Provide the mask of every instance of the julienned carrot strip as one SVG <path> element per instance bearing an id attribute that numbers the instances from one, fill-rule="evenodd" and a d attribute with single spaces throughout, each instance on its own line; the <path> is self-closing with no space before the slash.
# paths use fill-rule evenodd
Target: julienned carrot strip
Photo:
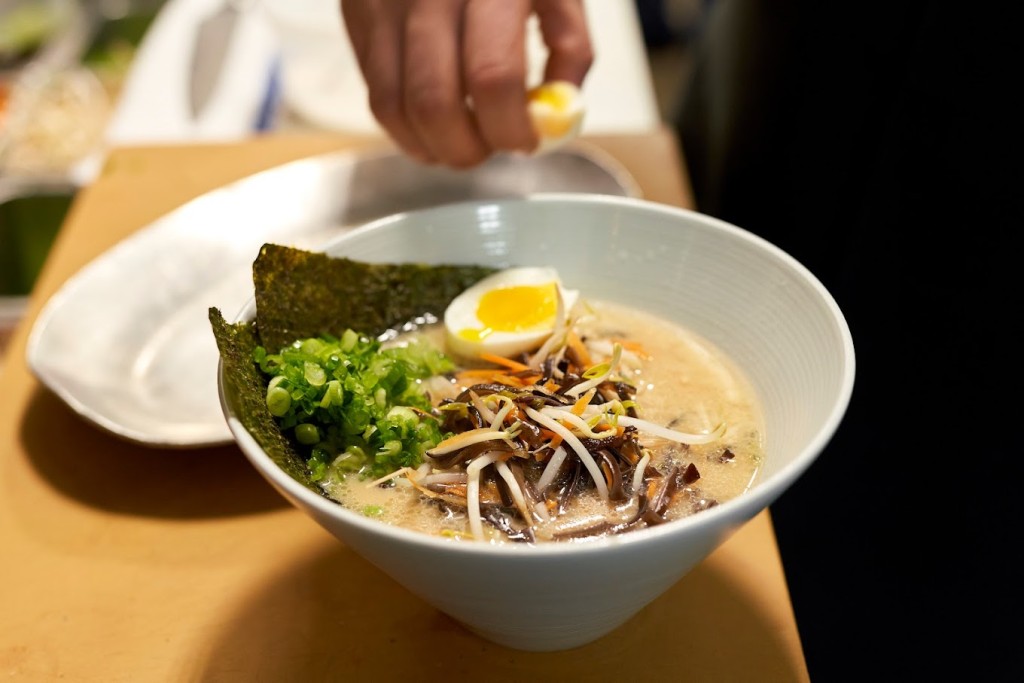
<path id="1" fill-rule="evenodd" d="M 625 431 L 625 427 L 622 425 L 612 424 L 602 421 L 592 427 L 593 431 L 598 433 L 608 431 L 612 431 L 617 436 L 621 436 Z"/>
<path id="2" fill-rule="evenodd" d="M 527 383 L 521 378 L 508 375 L 498 372 L 494 372 L 492 375 L 492 379 L 497 383 L 513 387 L 519 387 L 528 386 L 533 383 Z"/>
<path id="3" fill-rule="evenodd" d="M 568 420 L 555 420 L 557 422 L 571 432 L 576 429 L 576 425 Z"/>
<path id="4" fill-rule="evenodd" d="M 472 379 L 477 381 L 484 380 L 505 384 L 516 387 L 532 386 L 540 377 L 539 374 L 520 376 L 510 376 L 501 370 L 494 368 L 489 368 L 485 369 L 471 369 L 463 370 L 457 373 L 456 377 L 461 381 Z"/>
<path id="5" fill-rule="evenodd" d="M 548 445 L 552 448 L 557 448 L 562 442 L 562 436 L 552 431 L 542 427 L 540 430 L 542 436 L 549 441 Z"/>
<path id="6" fill-rule="evenodd" d="M 582 341 L 575 331 L 570 331 L 567 337 L 567 344 L 572 348 L 575 355 L 584 369 L 591 367 L 593 362 L 589 353 Z"/>
<path id="7" fill-rule="evenodd" d="M 501 356 L 487 352 L 482 352 L 478 355 L 480 359 L 489 362 L 505 367 L 514 371 L 521 371 L 530 370 L 529 366 L 514 360 Z"/>
<path id="8" fill-rule="evenodd" d="M 540 434 L 548 440 L 547 445 L 550 449 L 556 449 L 561 445 L 563 440 L 561 436 L 545 428 L 540 428 Z M 535 455 L 535 459 L 539 462 L 547 458 L 541 453 L 546 453 L 548 449 L 538 449 Z"/>
<path id="9" fill-rule="evenodd" d="M 590 392 L 586 392 L 576 401 L 571 410 L 571 412 L 581 417 L 587 405 L 589 404 L 594 392 L 591 390 Z"/>
<path id="10" fill-rule="evenodd" d="M 642 343 L 635 340 L 617 338 L 613 338 L 611 341 L 618 343 L 625 349 L 632 351 L 642 356 L 646 356 L 648 355 Z"/>
<path id="11" fill-rule="evenodd" d="M 457 373 L 457 377 L 489 377 L 495 374 L 496 370 L 493 368 L 481 368 L 479 369 L 468 369 L 462 370 Z"/>

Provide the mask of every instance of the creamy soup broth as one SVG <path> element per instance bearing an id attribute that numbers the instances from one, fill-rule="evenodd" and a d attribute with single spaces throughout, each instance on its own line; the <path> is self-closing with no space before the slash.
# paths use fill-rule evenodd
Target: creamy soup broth
<path id="1" fill-rule="evenodd" d="M 706 433 L 722 422 L 727 426 L 722 438 L 707 445 L 681 445 L 662 439 L 643 436 L 640 440 L 656 454 L 651 463 L 660 467 L 673 458 L 683 467 L 693 462 L 701 476 L 676 495 L 666 517 L 675 520 L 741 495 L 752 483 L 763 460 L 763 425 L 761 409 L 751 385 L 732 362 L 707 341 L 692 332 L 644 312 L 607 302 L 588 302 L 595 313 L 576 327 L 598 357 L 602 345 L 610 348 L 610 339 L 624 339 L 642 346 L 642 354 L 627 351 L 622 359 L 622 375 L 637 388 L 636 401 L 640 418 L 684 432 Z M 353 475 L 341 479 L 333 478 L 324 483 L 325 491 L 334 499 L 353 510 L 391 524 L 426 533 L 470 540 L 465 512 L 444 507 L 426 498 L 401 477 L 388 487 L 376 486 Z M 611 522 L 628 518 L 636 509 L 636 500 L 616 506 L 601 500 L 592 490 L 576 498 L 564 515 L 536 527 L 537 541 L 549 540 L 556 532 L 591 526 L 603 519 Z M 437 344 L 443 344 L 443 332 L 439 330 L 420 331 Z M 462 387 L 446 387 L 440 391 L 432 384 L 432 394 L 437 401 L 446 390 L 456 394 Z M 488 534 L 492 542 L 504 542 L 501 533 Z"/>

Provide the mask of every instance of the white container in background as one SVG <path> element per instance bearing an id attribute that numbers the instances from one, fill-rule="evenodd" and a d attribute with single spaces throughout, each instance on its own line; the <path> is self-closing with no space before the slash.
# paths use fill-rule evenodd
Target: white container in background
<path id="1" fill-rule="evenodd" d="M 287 111 L 315 127 L 355 133 L 377 134 L 381 131 L 369 111 L 366 88 L 343 24 L 339 0 L 260 0 L 266 15 L 280 40 L 281 97 Z"/>
<path id="2" fill-rule="evenodd" d="M 274 103 L 278 117 L 270 126 L 333 130 L 354 135 L 382 135 L 369 109 L 366 88 L 342 22 L 339 0 L 254 0 L 251 7 L 247 2 L 230 47 L 217 90 L 209 107 L 197 120 L 191 116 L 187 97 L 191 75 L 190 52 L 200 24 L 229 0 L 166 0 L 138 51 L 105 135 L 107 146 L 198 141 L 229 141 L 248 138 L 259 127 L 266 102 Z M 581 89 L 586 107 L 581 134 L 646 134 L 661 126 L 653 84 L 633 0 L 584 0 L 596 57 Z M 528 34 L 529 77 L 531 85 L 540 77 L 546 52 L 534 21 Z M 80 175 L 91 179 L 102 161 L 100 157 Z M 280 91 L 269 90 L 275 82 Z"/>
<path id="3" fill-rule="evenodd" d="M 268 21 L 280 38 L 282 100 L 286 109 L 302 122 L 320 128 L 355 134 L 380 134 L 381 130 L 369 110 L 366 88 L 344 26 L 339 0 L 260 0 Z M 658 129 L 660 118 L 637 15 L 632 0 L 588 0 L 584 2 L 595 53 L 595 61 L 583 85 L 582 91 L 587 109 L 582 126 L 583 134 L 642 134 Z M 528 78 L 531 85 L 539 82 L 547 54 L 536 20 L 531 20 L 527 36 Z"/>

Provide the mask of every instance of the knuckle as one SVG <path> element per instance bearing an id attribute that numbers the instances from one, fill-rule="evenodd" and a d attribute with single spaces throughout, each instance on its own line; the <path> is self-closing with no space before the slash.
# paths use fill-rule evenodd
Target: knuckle
<path id="1" fill-rule="evenodd" d="M 557 52 L 566 62 L 570 62 L 578 69 L 589 69 L 593 64 L 595 57 L 592 44 L 585 37 L 573 34 L 567 34 L 557 38 L 550 47 L 553 52 Z"/>
<path id="2" fill-rule="evenodd" d="M 404 117 L 401 99 L 395 89 L 371 89 L 368 98 L 368 105 L 375 118 L 385 126 L 397 125 L 404 122 Z"/>
<path id="3" fill-rule="evenodd" d="M 506 64 L 490 62 L 477 65 L 470 69 L 466 75 L 466 86 L 470 96 L 479 96 L 516 88 L 523 88 L 525 75 L 523 71 L 512 64 Z"/>
<path id="4" fill-rule="evenodd" d="M 412 118 L 424 125 L 429 126 L 445 122 L 458 113 L 458 107 L 446 97 L 437 88 L 423 87 L 411 90 L 406 96 L 405 109 Z"/>

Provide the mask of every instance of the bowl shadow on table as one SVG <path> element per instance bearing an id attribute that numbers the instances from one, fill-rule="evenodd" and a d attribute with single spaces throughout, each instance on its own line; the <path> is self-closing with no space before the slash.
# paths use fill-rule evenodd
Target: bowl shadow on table
<path id="1" fill-rule="evenodd" d="M 249 672 L 261 681 L 324 680 L 324 676 L 357 680 L 469 680 L 478 677 L 488 681 L 553 680 L 622 680 L 625 672 L 636 666 L 645 679 L 680 680 L 689 676 L 742 670 L 735 662 L 778 662 L 778 669 L 762 668 L 755 673 L 758 680 L 795 681 L 806 678 L 800 665 L 785 658 L 791 647 L 780 640 L 772 618 L 729 572 L 742 570 L 710 558 L 614 632 L 588 645 L 562 652 L 528 652 L 509 649 L 480 638 L 401 587 L 374 566 L 331 538 L 248 598 L 244 607 L 224 622 L 223 631 L 205 646 L 205 657 L 197 652 L 192 680 L 219 681 Z"/>
<path id="2" fill-rule="evenodd" d="M 20 430 L 21 440 L 32 466 L 49 484 L 62 493 L 88 506 L 114 512 L 158 518 L 199 519 L 230 517 L 282 509 L 290 507 L 247 462 L 236 446 L 182 450 L 153 449 L 132 443 L 104 431 L 80 417 L 51 392 L 38 387 L 31 397 Z"/>

